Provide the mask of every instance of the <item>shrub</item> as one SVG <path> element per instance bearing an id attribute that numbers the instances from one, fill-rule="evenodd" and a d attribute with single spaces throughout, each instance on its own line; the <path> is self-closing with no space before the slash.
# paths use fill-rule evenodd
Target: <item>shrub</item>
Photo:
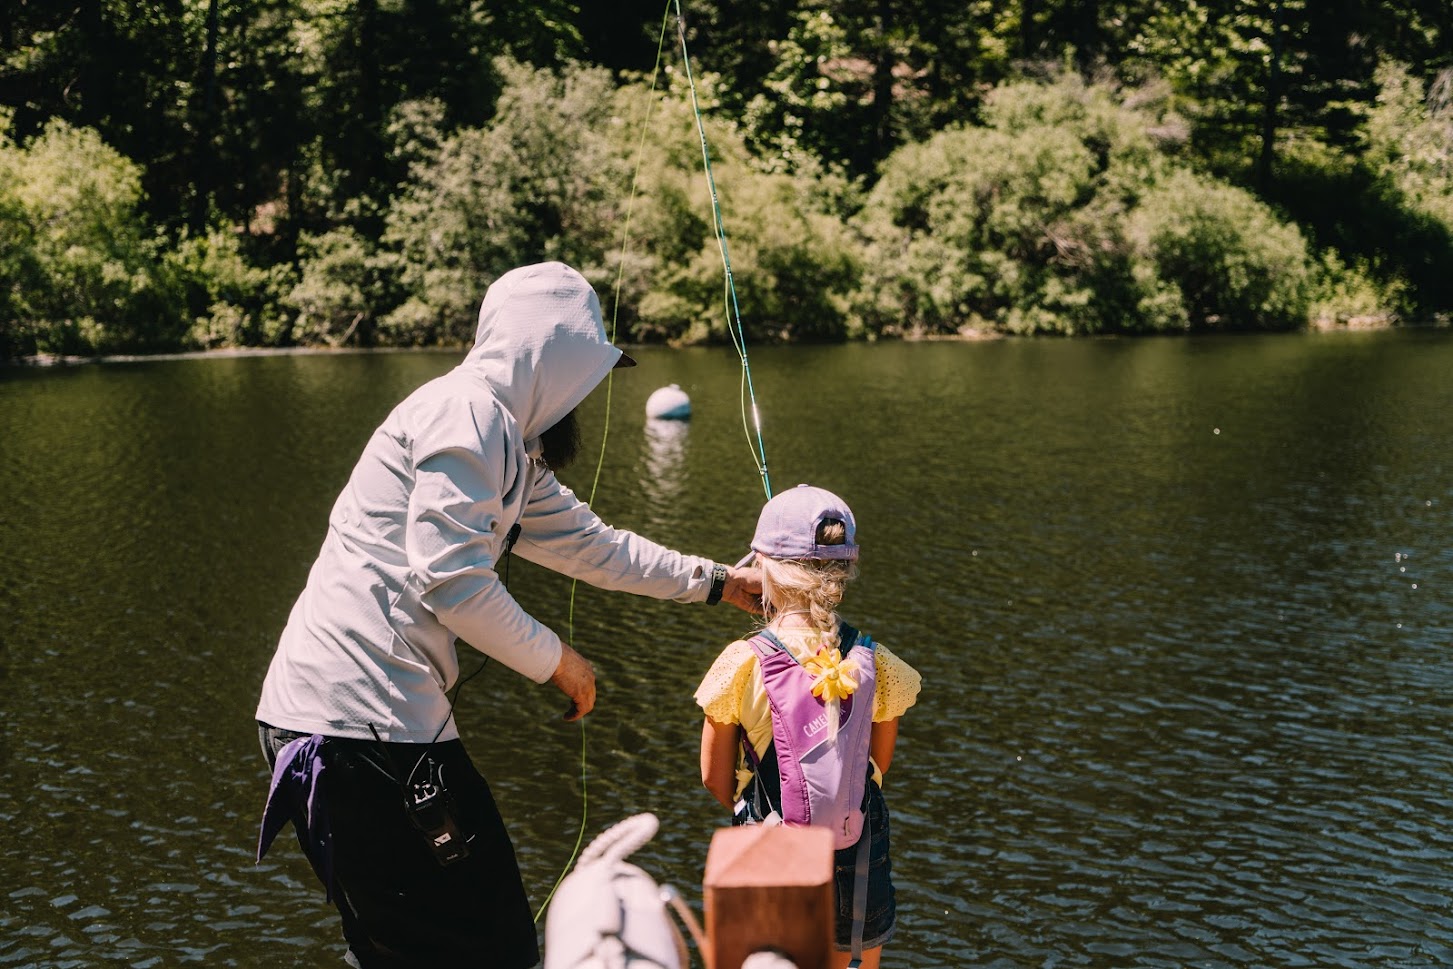
<path id="1" fill-rule="evenodd" d="M 608 71 L 572 66 L 559 75 L 503 61 L 496 64 L 506 83 L 494 121 L 486 128 L 460 129 L 413 167 L 408 183 L 394 201 L 387 216 L 384 245 L 397 255 L 405 301 L 381 322 L 380 331 L 395 342 L 467 342 L 473 335 L 475 308 L 490 282 L 514 266 L 552 258 L 570 262 L 598 282 L 601 262 L 614 236 L 617 199 L 623 198 L 621 163 L 609 140 L 613 84 Z"/>
<path id="2" fill-rule="evenodd" d="M 179 347 L 188 325 L 181 283 L 159 257 L 163 243 L 149 228 L 138 210 L 142 197 L 139 167 L 108 147 L 91 129 L 74 128 L 57 119 L 24 147 L 0 140 L 0 226 L 7 241 L 0 250 L 11 277 L 0 309 L 13 316 L 18 352 L 87 353 Z"/>
<path id="3" fill-rule="evenodd" d="M 890 333 L 940 333 L 985 328 L 1015 333 L 1096 333 L 1227 327 L 1285 327 L 1305 322 L 1310 271 L 1305 240 L 1246 192 L 1196 175 L 1177 159 L 1186 129 L 1154 89 L 1123 94 L 1070 77 L 1051 84 L 1016 83 L 996 90 L 985 105 L 985 127 L 954 129 L 892 155 L 855 223 L 869 250 L 856 309 L 868 331 Z"/>
<path id="4" fill-rule="evenodd" d="M 6 147 L 0 142 L 0 360 L 30 355 L 36 352 L 42 318 L 36 310 L 36 302 L 44 297 L 45 275 L 36 246 L 34 230 L 18 191 L 18 179 L 6 161 Z"/>
<path id="5" fill-rule="evenodd" d="M 1018 137 L 986 128 L 966 128 L 943 133 L 922 144 L 900 149 L 889 160 L 857 223 L 867 240 L 870 253 L 858 310 L 870 332 L 951 332 L 966 322 L 1004 328 L 1036 324 L 1038 313 L 1010 320 L 1011 310 L 1031 307 L 1042 293 L 1052 239 L 1048 227 L 1062 221 L 1087 187 L 1093 159 L 1069 133 L 1047 129 L 1042 136 Z"/>
<path id="6" fill-rule="evenodd" d="M 1382 326 L 1401 318 L 1408 308 L 1408 287 L 1405 281 L 1397 277 L 1387 280 L 1364 264 L 1347 265 L 1330 249 L 1322 256 L 1313 281 L 1309 312 L 1309 320 L 1316 328 Z"/>
<path id="7" fill-rule="evenodd" d="M 1141 304 L 1153 327 L 1163 328 L 1181 322 L 1191 330 L 1244 329 L 1291 329 L 1307 323 L 1312 272 L 1305 240 L 1294 226 L 1279 222 L 1267 207 L 1242 189 L 1212 181 L 1187 170 L 1179 170 L 1150 188 L 1130 217 L 1129 232 L 1137 260 L 1152 269 Z"/>
<path id="8" fill-rule="evenodd" d="M 599 290 L 608 322 L 617 322 L 620 340 L 726 341 L 729 315 L 723 306 L 723 270 L 688 92 L 680 85 L 658 94 L 637 83 L 618 89 L 605 71 L 568 65 L 559 75 L 503 62 L 498 67 L 508 83 L 496 117 L 487 128 L 458 130 L 418 164 L 390 212 L 383 245 L 397 256 L 403 299 L 378 322 L 381 337 L 393 342 L 465 342 L 472 336 L 475 307 L 488 283 L 514 265 L 560 258 L 580 269 Z M 766 174 L 753 167 L 737 133 L 714 125 L 709 135 L 743 321 L 754 338 L 841 339 L 847 330 L 847 295 L 853 288 L 856 266 L 842 222 L 827 210 L 836 195 L 813 175 Z M 698 79 L 710 105 L 712 78 Z M 612 301 L 620 278 L 619 308 Z"/>
<path id="9" fill-rule="evenodd" d="M 287 267 L 262 268 L 251 263 L 244 254 L 239 232 L 229 228 L 213 228 L 197 236 L 184 237 L 165 257 L 168 268 L 184 282 L 190 294 L 192 321 L 186 336 L 187 346 L 204 349 L 278 343 L 285 330 L 277 296 L 287 280 Z"/>
<path id="10" fill-rule="evenodd" d="M 738 130 L 707 119 L 710 153 L 737 295 L 737 307 L 727 305 L 723 261 L 689 93 L 678 86 L 663 97 L 648 136 L 633 237 L 626 250 L 635 253 L 633 285 L 622 300 L 638 299 L 634 316 L 626 315 L 634 337 L 687 343 L 725 342 L 738 311 L 748 340 L 766 342 L 781 340 L 840 340 L 849 334 L 849 301 L 860 267 L 853 241 L 832 209 L 841 189 L 808 170 L 792 173 L 763 171 L 754 165 Z M 709 106 L 714 78 L 698 78 Z"/>
<path id="11" fill-rule="evenodd" d="M 376 254 L 370 244 L 351 227 L 339 227 L 320 235 L 304 234 L 299 241 L 299 279 L 282 301 L 297 314 L 288 335 L 297 343 L 338 346 L 371 342 L 376 308 L 382 301 L 383 281 L 392 263 L 388 256 Z M 416 332 L 409 330 L 399 334 L 389 334 L 391 342 L 410 343 Z"/>

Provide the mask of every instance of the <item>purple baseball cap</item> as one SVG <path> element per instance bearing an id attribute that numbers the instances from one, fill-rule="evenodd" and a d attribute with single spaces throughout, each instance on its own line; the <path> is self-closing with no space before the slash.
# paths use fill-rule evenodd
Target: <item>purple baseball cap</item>
<path id="1" fill-rule="evenodd" d="M 751 545 L 753 552 L 777 559 L 857 560 L 859 548 L 855 540 L 855 519 L 847 504 L 838 496 L 824 489 L 803 484 L 775 496 L 763 506 Z M 845 527 L 845 543 L 837 545 L 820 545 L 816 542 L 821 523 L 830 520 L 841 521 Z"/>

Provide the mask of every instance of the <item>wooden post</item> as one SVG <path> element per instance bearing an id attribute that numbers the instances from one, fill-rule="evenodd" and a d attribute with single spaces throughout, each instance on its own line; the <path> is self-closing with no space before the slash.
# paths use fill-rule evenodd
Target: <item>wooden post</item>
<path id="1" fill-rule="evenodd" d="M 799 969 L 829 969 L 834 920 L 833 859 L 833 833 L 825 828 L 754 825 L 720 829 L 714 834 L 708 853 L 704 881 L 708 969 L 739 969 L 747 956 L 761 949 L 777 949 L 788 955 Z"/>

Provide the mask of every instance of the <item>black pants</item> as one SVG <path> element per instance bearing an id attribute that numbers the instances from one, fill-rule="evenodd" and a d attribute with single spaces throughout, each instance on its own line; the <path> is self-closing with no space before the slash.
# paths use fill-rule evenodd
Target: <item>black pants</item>
<path id="1" fill-rule="evenodd" d="M 512 846 L 488 786 L 457 739 L 426 746 L 331 738 L 323 745 L 324 789 L 333 839 L 333 893 L 348 944 L 363 969 L 526 969 L 539 963 L 536 931 Z M 407 775 L 427 749 L 442 765 L 458 825 L 469 846 L 469 855 L 444 867 L 436 860 L 420 830 L 407 818 L 397 772 Z M 263 745 L 271 767 L 280 748 L 299 734 L 260 724 Z"/>

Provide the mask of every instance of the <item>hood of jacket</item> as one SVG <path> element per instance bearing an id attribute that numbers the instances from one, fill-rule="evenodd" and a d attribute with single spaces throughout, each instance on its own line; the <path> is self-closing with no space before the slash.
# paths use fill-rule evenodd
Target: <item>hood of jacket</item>
<path id="1" fill-rule="evenodd" d="M 475 342 L 461 366 L 480 376 L 514 417 L 527 441 L 534 439 L 569 413 L 603 380 L 623 354 L 608 341 L 596 292 L 580 273 L 560 262 L 548 262 L 512 269 L 490 285 L 481 304 Z"/>

